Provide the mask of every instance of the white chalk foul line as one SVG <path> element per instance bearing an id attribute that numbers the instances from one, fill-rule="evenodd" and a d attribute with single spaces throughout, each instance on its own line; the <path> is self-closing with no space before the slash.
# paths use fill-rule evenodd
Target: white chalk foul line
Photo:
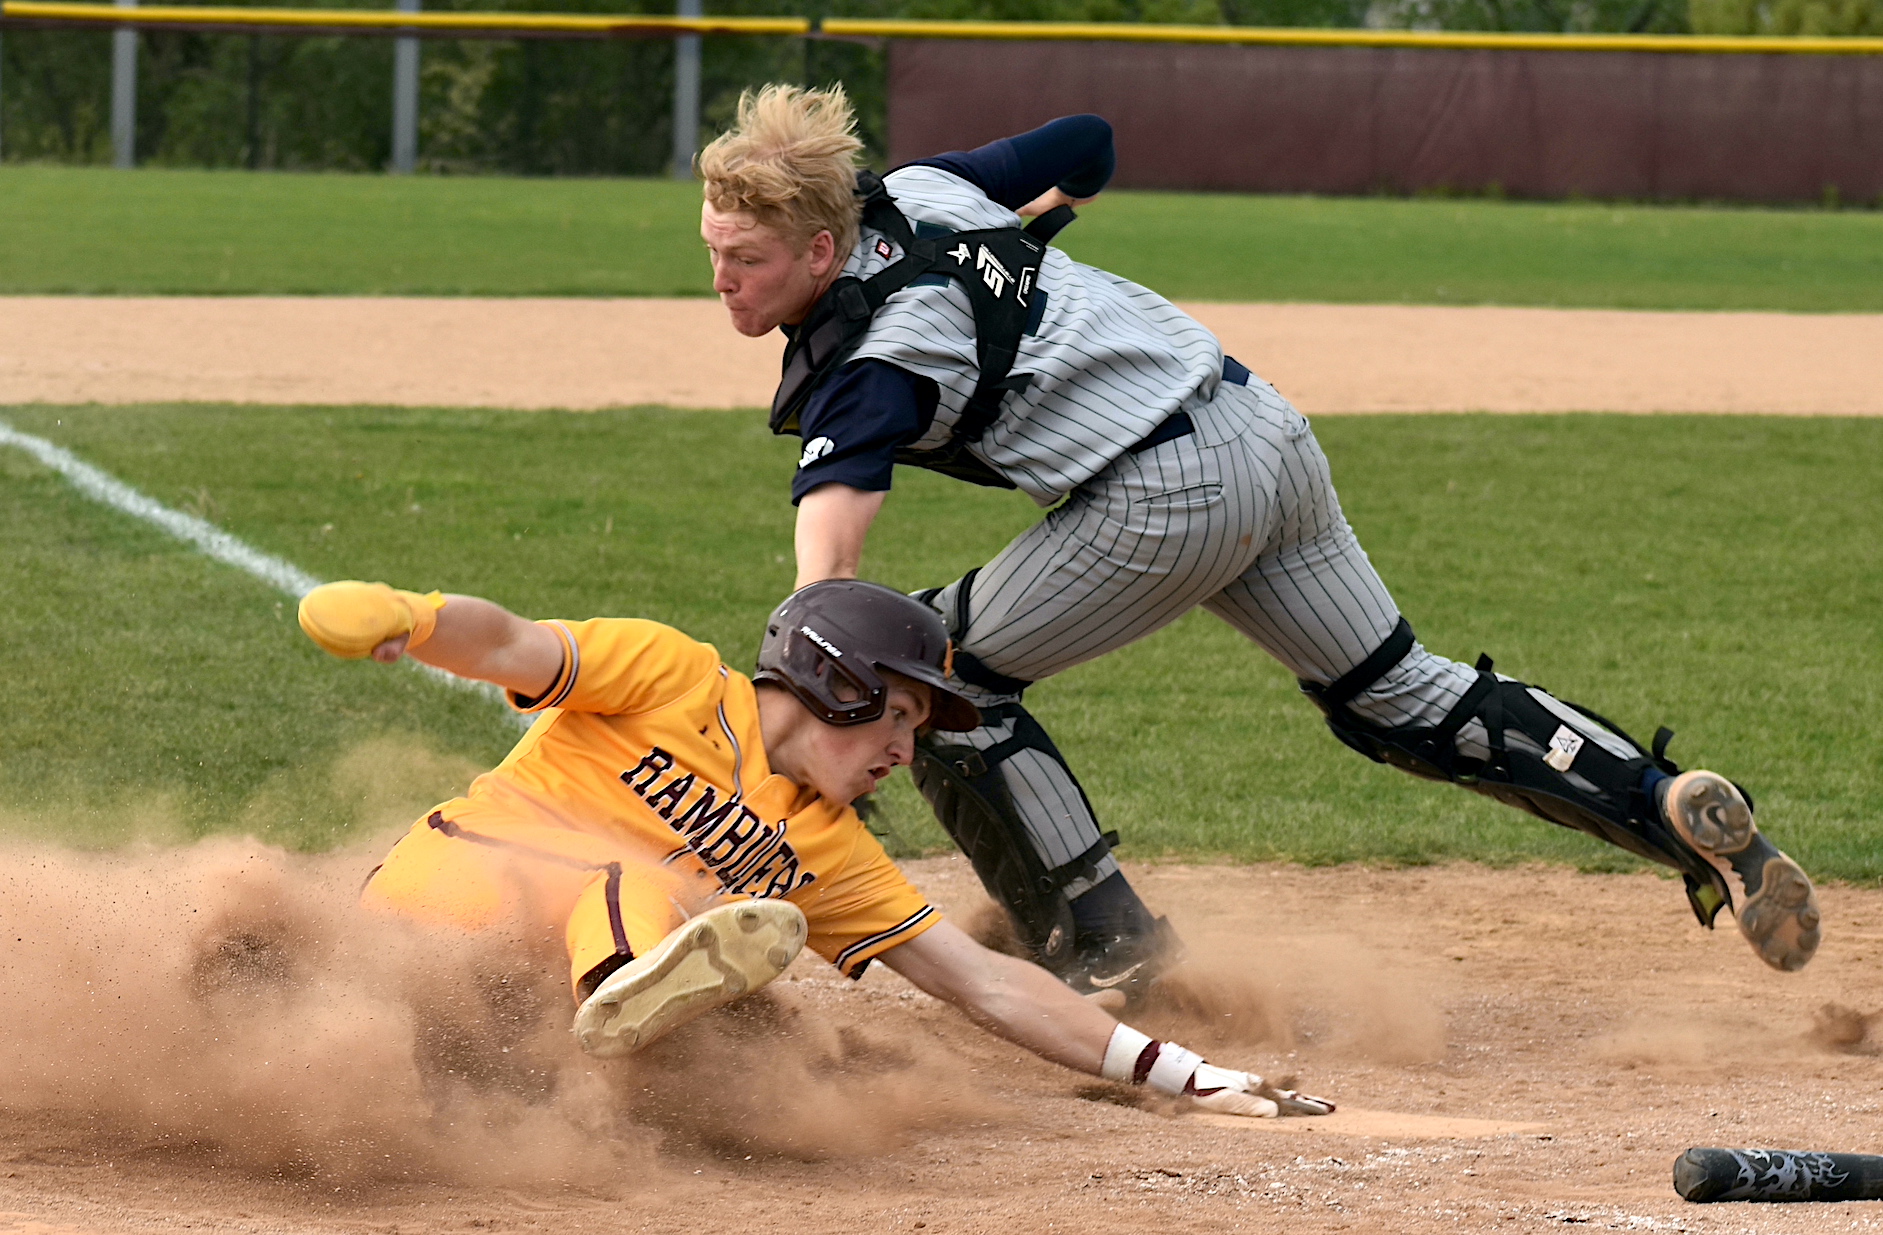
<path id="1" fill-rule="evenodd" d="M 162 505 L 49 440 L 17 431 L 4 421 L 0 421 L 0 442 L 26 451 L 46 466 L 64 476 L 81 494 L 153 525 L 211 557 L 253 575 L 298 600 L 322 582 L 284 560 L 267 555 L 200 518 Z"/>
<path id="2" fill-rule="evenodd" d="M 66 478 L 82 495 L 141 520 L 200 550 L 206 555 L 251 575 L 298 600 L 323 582 L 286 561 L 263 552 L 196 516 L 165 506 L 49 440 L 19 431 L 0 419 L 0 444 L 17 447 Z M 406 662 L 437 680 L 457 688 L 488 694 L 499 703 L 505 703 L 501 690 L 491 684 L 464 679 L 408 657 Z"/>

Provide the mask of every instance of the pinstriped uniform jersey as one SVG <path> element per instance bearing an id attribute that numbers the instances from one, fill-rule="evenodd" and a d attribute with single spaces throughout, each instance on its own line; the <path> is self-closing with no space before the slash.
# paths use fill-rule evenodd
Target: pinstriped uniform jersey
<path id="1" fill-rule="evenodd" d="M 972 452 L 1045 507 L 1095 475 L 1177 411 L 1212 398 L 1224 367 L 1220 343 L 1207 329 L 1156 293 L 1048 247 L 1037 281 L 1033 314 L 1012 373 L 1032 375 L 1027 388 L 1006 398 L 1000 416 Z M 875 316 L 853 359 L 878 359 L 935 382 L 940 392 L 935 415 L 913 447 L 927 450 L 946 443 L 976 385 L 978 372 L 973 315 L 967 295 L 953 280 L 924 280 L 892 296 Z M 1020 218 L 971 182 L 940 168 L 917 165 L 894 171 L 884 183 L 918 234 L 1019 226 Z M 866 280 L 903 256 L 893 241 L 866 227 L 843 272 Z"/>

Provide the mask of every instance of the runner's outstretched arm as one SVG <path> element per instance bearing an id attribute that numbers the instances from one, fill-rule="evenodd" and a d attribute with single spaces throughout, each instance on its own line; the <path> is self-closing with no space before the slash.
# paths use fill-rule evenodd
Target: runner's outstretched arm
<path id="1" fill-rule="evenodd" d="M 879 960 L 927 993 L 959 1008 L 978 1025 L 1053 1062 L 1097 1076 L 1118 1021 L 1035 964 L 986 949 L 946 919 L 910 941 L 883 953 Z"/>
<path id="2" fill-rule="evenodd" d="M 984 948 L 945 919 L 911 940 L 881 954 L 880 960 L 924 991 L 957 1007 L 983 1028 L 1068 1068 L 1121 1083 L 1146 1084 L 1168 1095 L 1190 1097 L 1206 1111 L 1256 1117 L 1327 1114 L 1335 1108 L 1331 1102 L 1272 1085 L 1259 1075 L 1216 1067 L 1178 1044 L 1157 1041 L 1112 1017 L 1037 966 Z"/>
<path id="3" fill-rule="evenodd" d="M 342 581 L 319 586 L 302 599 L 298 613 L 301 627 L 316 643 L 335 656 L 393 663 L 405 654 L 461 677 L 492 682 L 527 698 L 538 696 L 553 684 L 562 668 L 562 641 L 549 629 L 514 614 L 493 602 L 470 596 L 401 592 L 382 583 Z"/>

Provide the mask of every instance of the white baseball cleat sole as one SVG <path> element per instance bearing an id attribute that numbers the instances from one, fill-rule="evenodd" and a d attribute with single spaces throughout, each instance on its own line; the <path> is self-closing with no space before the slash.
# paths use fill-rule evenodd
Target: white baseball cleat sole
<path id="1" fill-rule="evenodd" d="M 585 1052 L 603 1058 L 624 1056 L 642 1049 L 679 1026 L 757 990 L 783 973 L 804 945 L 809 930 L 804 915 L 795 905 L 779 900 L 752 900 L 721 906 L 700 914 L 666 936 L 656 948 L 609 975 L 578 1009 L 571 1029 Z"/>
<path id="2" fill-rule="evenodd" d="M 1811 882 L 1800 866 L 1758 833 L 1749 803 L 1733 783 L 1714 773 L 1698 770 L 1679 774 L 1667 788 L 1664 804 L 1667 819 L 1678 835 L 1722 874 L 1729 888 L 1732 908 L 1740 931 L 1767 965 L 1785 971 L 1800 970 L 1812 957 L 1820 942 L 1820 914 Z"/>

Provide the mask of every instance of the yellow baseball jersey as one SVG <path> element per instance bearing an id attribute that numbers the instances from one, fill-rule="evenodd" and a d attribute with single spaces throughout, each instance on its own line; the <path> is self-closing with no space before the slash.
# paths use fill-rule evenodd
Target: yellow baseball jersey
<path id="1" fill-rule="evenodd" d="M 787 898 L 805 911 L 811 948 L 854 978 L 878 954 L 919 934 L 940 920 L 847 804 L 833 803 L 771 770 L 764 750 L 753 683 L 722 664 L 715 649 L 657 622 L 625 619 L 541 623 L 564 641 L 564 666 L 541 697 L 510 702 L 541 716 L 500 765 L 414 826 L 368 883 L 366 902 L 397 912 L 475 928 L 520 911 L 564 917 L 575 988 L 653 944 L 715 898 Z"/>

